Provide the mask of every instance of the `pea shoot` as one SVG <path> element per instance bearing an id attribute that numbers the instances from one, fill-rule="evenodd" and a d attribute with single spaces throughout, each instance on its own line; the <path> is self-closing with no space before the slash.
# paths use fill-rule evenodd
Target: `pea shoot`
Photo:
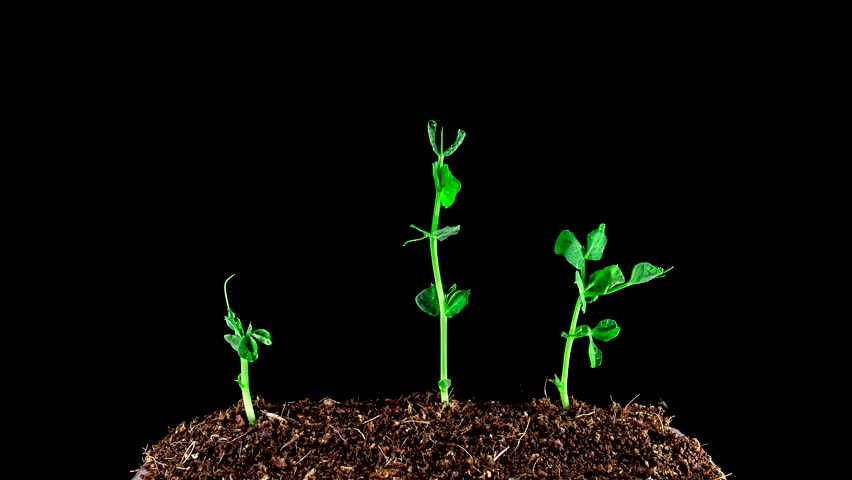
<path id="1" fill-rule="evenodd" d="M 617 265 L 611 265 L 586 276 L 586 262 L 600 260 L 607 242 L 605 231 L 605 224 L 601 223 L 598 228 L 587 235 L 587 243 L 584 247 L 570 230 L 563 230 L 558 236 L 554 249 L 555 253 L 563 255 L 571 265 L 576 267 L 575 280 L 579 293 L 573 313 L 569 331 L 560 335 L 566 339 L 561 377 L 555 375 L 549 381 L 555 384 L 560 394 L 561 403 L 564 408 L 570 408 L 567 389 L 567 377 L 569 362 L 573 341 L 578 338 L 587 337 L 589 341 L 588 355 L 592 369 L 598 366 L 602 363 L 602 353 L 594 343 L 595 339 L 606 342 L 616 337 L 621 329 L 613 319 L 603 319 L 594 328 L 584 325 L 576 325 L 580 312 L 586 313 L 587 304 L 594 302 L 601 296 L 613 293 L 629 286 L 636 285 L 661 277 L 673 268 L 664 269 L 645 262 L 638 263 L 633 268 L 630 279 L 626 281 L 622 272 Z"/>
<path id="2" fill-rule="evenodd" d="M 439 317 L 440 333 L 440 368 L 438 385 L 442 402 L 446 404 L 449 399 L 451 380 L 448 376 L 447 359 L 447 319 L 459 313 L 468 303 L 471 290 L 458 290 L 454 283 L 445 294 L 440 271 L 438 256 L 438 242 L 459 233 L 460 226 L 439 228 L 439 216 L 441 207 L 448 208 L 453 204 L 457 195 L 461 188 L 461 182 L 453 176 L 448 165 L 444 163 L 445 159 L 457 150 L 462 143 L 466 135 L 465 131 L 459 129 L 454 143 L 444 150 L 443 129 L 441 129 L 440 144 L 436 144 L 436 134 L 437 122 L 431 119 L 427 124 L 427 133 L 433 152 L 439 157 L 432 163 L 432 174 L 436 191 L 433 209 L 431 228 L 427 231 L 419 228 L 412 224 L 410 227 L 422 233 L 423 237 L 406 241 L 403 246 L 411 242 L 428 238 L 434 279 L 434 283 L 420 292 L 415 298 L 416 305 L 427 314 Z"/>
<path id="3" fill-rule="evenodd" d="M 224 281 L 224 291 L 228 314 L 224 317 L 227 325 L 233 330 L 235 334 L 227 334 L 223 337 L 237 352 L 240 358 L 241 371 L 236 380 L 241 390 L 244 407 L 250 424 L 255 426 L 256 420 L 249 385 L 249 363 L 255 361 L 258 357 L 258 342 L 267 345 L 271 345 L 271 334 L 265 329 L 254 329 L 250 322 L 247 331 L 243 329 L 242 322 L 235 314 L 229 305 L 227 290 L 227 282 L 236 275 L 232 274 Z"/>

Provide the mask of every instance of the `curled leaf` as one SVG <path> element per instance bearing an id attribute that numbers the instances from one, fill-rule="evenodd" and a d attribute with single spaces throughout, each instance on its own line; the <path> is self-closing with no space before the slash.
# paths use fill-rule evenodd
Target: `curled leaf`
<path id="1" fill-rule="evenodd" d="M 429 141 L 435 154 L 440 156 L 439 148 L 436 144 L 435 136 L 437 124 L 436 120 L 429 120 L 427 123 L 427 130 Z"/>
<path id="2" fill-rule="evenodd" d="M 585 256 L 586 260 L 599 260 L 602 258 L 603 252 L 607 242 L 607 238 L 604 232 L 605 228 L 605 224 L 601 223 L 598 228 L 587 235 L 587 248 Z"/>
<path id="3" fill-rule="evenodd" d="M 443 156 L 447 157 L 453 154 L 456 150 L 462 143 L 466 135 L 466 132 L 460 129 L 457 132 L 457 137 L 454 143 L 443 152 Z"/>

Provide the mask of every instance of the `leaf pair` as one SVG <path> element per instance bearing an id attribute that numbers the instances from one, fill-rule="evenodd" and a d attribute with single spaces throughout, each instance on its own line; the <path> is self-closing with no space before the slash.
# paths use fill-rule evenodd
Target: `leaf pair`
<path id="1" fill-rule="evenodd" d="M 466 132 L 460 129 L 458 131 L 456 141 L 449 147 L 445 150 L 443 150 L 443 137 L 441 137 L 441 146 L 437 145 L 435 136 L 436 136 L 437 123 L 434 119 L 427 122 L 427 130 L 429 141 L 435 154 L 440 157 L 447 157 L 453 154 L 461 144 L 466 136 Z"/>
<path id="2" fill-rule="evenodd" d="M 436 285 L 432 284 L 422 291 L 416 296 L 415 301 L 419 308 L 429 315 L 436 316 L 440 314 L 440 307 L 437 294 L 437 290 Z M 448 292 L 446 298 L 446 317 L 449 318 L 457 314 L 468 304 L 469 300 L 470 290 L 456 290 L 456 285 L 453 283 Z"/>

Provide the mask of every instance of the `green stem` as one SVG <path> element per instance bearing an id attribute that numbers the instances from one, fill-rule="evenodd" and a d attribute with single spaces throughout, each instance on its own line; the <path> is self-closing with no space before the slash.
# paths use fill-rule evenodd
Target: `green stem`
<path id="1" fill-rule="evenodd" d="M 249 361 L 241 357 L 241 372 L 239 382 L 242 393 L 244 406 L 249 423 L 252 425 L 256 425 L 256 418 L 252 402 L 249 385 Z"/>
<path id="2" fill-rule="evenodd" d="M 430 251 L 437 298 L 439 309 L 440 335 L 440 359 L 439 388 L 441 395 L 441 401 L 445 404 L 449 399 L 447 383 L 448 378 L 447 357 L 447 320 L 445 304 L 445 299 L 438 258 L 438 240 L 434 237 L 430 237 Z M 441 203 L 440 199 L 441 193 L 440 189 L 436 189 L 436 196 L 433 209 L 433 216 L 431 228 L 431 234 L 438 230 Z M 439 155 L 437 172 L 443 163 L 443 155 Z"/>
<path id="3" fill-rule="evenodd" d="M 574 339 L 570 334 L 575 330 L 582 303 L 581 298 L 578 298 L 573 312 L 572 319 L 569 331 L 568 329 L 569 336 L 566 338 L 566 342 L 563 360 L 563 366 L 561 378 L 562 386 L 560 390 L 561 401 L 564 408 L 569 408 L 569 403 L 567 390 L 568 370 L 571 350 Z"/>

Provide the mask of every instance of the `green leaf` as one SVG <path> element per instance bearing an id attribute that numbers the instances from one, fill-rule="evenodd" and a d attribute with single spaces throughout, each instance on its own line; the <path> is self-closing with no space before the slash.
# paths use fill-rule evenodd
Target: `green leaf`
<path id="1" fill-rule="evenodd" d="M 259 342 L 265 345 L 271 345 L 271 334 L 267 330 L 263 329 L 258 329 L 251 332 L 252 337 Z"/>
<path id="2" fill-rule="evenodd" d="M 224 317 L 227 325 L 238 335 L 243 337 L 244 331 L 240 320 L 230 308 L 228 308 L 228 315 Z"/>
<path id="3" fill-rule="evenodd" d="M 563 230 L 559 235 L 555 244 L 554 252 L 565 256 L 569 263 L 579 270 L 583 270 L 585 266 L 585 261 L 583 251 L 583 247 L 576 238 L 573 233 L 568 230 Z"/>
<path id="4" fill-rule="evenodd" d="M 415 300 L 418 307 L 426 313 L 433 316 L 439 315 L 440 311 L 437 296 L 437 290 L 434 284 L 432 284 L 422 291 L 416 296 Z"/>
<path id="5" fill-rule="evenodd" d="M 451 156 L 462 143 L 466 135 L 466 132 L 460 129 L 459 129 L 457 133 L 457 137 L 454 143 L 447 149 L 443 153 L 445 157 Z"/>
<path id="6" fill-rule="evenodd" d="M 586 295 L 592 295 L 596 296 L 608 294 L 612 287 L 622 284 L 625 280 L 623 274 L 617 265 L 612 265 L 597 271 L 590 275 L 589 280 L 586 285 Z"/>
<path id="7" fill-rule="evenodd" d="M 604 249 L 607 243 L 607 238 L 604 232 L 605 228 L 605 224 L 601 223 L 597 229 L 589 233 L 587 237 L 587 250 L 585 256 L 586 260 L 600 260 L 602 257 Z"/>
<path id="8" fill-rule="evenodd" d="M 458 313 L 468 304 L 469 300 L 470 290 L 461 290 L 455 291 L 455 284 L 454 284 L 448 297 L 446 314 L 447 318 L 452 317 Z"/>
<path id="9" fill-rule="evenodd" d="M 440 156 L 439 148 L 436 144 L 436 140 L 435 138 L 437 123 L 435 120 L 428 120 L 427 125 L 428 137 L 434 153 L 439 156 Z"/>
<path id="10" fill-rule="evenodd" d="M 647 262 L 643 262 L 636 264 L 633 268 L 629 284 L 634 285 L 644 283 L 656 278 L 661 277 L 672 268 L 666 270 L 660 267 L 655 266 Z"/>
<path id="11" fill-rule="evenodd" d="M 252 362 L 256 360 L 258 356 L 257 345 L 256 341 L 250 335 L 246 335 L 241 338 L 239 344 L 238 353 L 240 357 L 250 362 Z"/>
<path id="12" fill-rule="evenodd" d="M 591 331 L 591 336 L 599 340 L 606 342 L 617 336 L 620 332 L 620 328 L 614 320 L 610 319 L 604 319 L 593 329 Z"/>
<path id="13" fill-rule="evenodd" d="M 590 336 L 589 341 L 588 354 L 590 362 L 591 368 L 595 368 L 601 364 L 602 360 L 602 353 L 598 347 L 596 347 L 593 340 Z"/>
<path id="14" fill-rule="evenodd" d="M 455 198 L 461 187 L 461 182 L 453 176 L 450 171 L 449 166 L 444 164 L 440 166 L 439 177 L 441 186 L 440 195 L 441 203 L 445 208 L 449 208 L 454 202 Z"/>
<path id="15" fill-rule="evenodd" d="M 226 334 L 225 336 L 224 334 L 224 339 L 231 345 L 234 350 L 239 352 L 240 339 L 241 337 L 237 335 L 231 334 Z"/>
<path id="16" fill-rule="evenodd" d="M 451 379 L 447 378 L 443 379 L 442 379 L 438 382 L 439 388 L 442 391 L 448 391 L 451 385 Z"/>

